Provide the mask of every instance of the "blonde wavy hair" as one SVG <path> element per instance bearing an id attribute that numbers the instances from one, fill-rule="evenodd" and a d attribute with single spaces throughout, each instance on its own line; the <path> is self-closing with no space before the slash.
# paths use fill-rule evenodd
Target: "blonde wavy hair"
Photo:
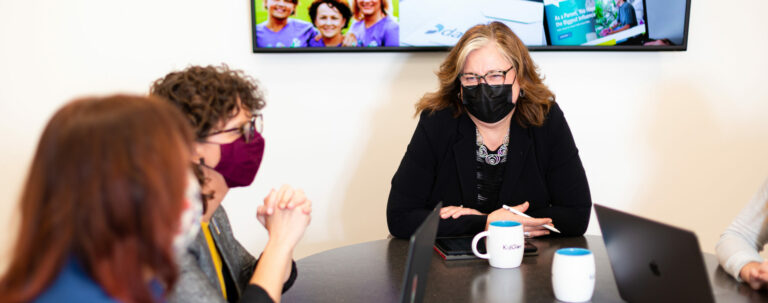
<path id="1" fill-rule="evenodd" d="M 504 58 L 512 64 L 516 73 L 516 78 L 520 86 L 521 93 L 517 100 L 515 118 L 521 126 L 540 126 L 544 123 L 545 117 L 556 97 L 543 82 L 543 76 L 539 75 L 538 68 L 531 58 L 526 46 L 507 26 L 499 22 L 494 23 L 477 25 L 467 30 L 450 52 L 438 70 L 439 88 L 436 92 L 427 93 L 416 103 L 416 116 L 425 110 L 431 112 L 453 107 L 456 118 L 466 111 L 459 97 L 461 87 L 458 77 L 463 70 L 469 53 L 485 46 L 493 42 Z"/>
<path id="2" fill-rule="evenodd" d="M 364 16 L 362 12 L 359 8 L 358 3 L 359 0 L 353 0 L 352 3 L 352 12 L 353 16 L 357 21 L 362 20 Z M 389 2 L 391 1 L 389 0 L 380 0 L 380 6 L 382 13 L 386 16 L 390 15 L 389 10 L 391 6 Z"/>

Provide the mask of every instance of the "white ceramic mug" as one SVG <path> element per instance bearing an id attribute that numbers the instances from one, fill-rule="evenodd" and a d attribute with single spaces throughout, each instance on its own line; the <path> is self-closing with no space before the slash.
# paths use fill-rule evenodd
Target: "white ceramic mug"
<path id="1" fill-rule="evenodd" d="M 478 234 L 473 238 L 472 247 L 473 252 L 478 258 L 488 259 L 491 266 L 499 268 L 514 268 L 520 266 L 524 253 L 524 247 L 523 226 L 521 223 L 513 221 L 495 221 L 490 223 L 488 230 Z M 479 240 L 487 236 L 486 244 L 487 254 L 480 254 L 477 249 L 477 244 Z"/>
<path id="2" fill-rule="evenodd" d="M 555 252 L 552 264 L 552 283 L 555 296 L 558 300 L 565 302 L 584 302 L 590 300 L 594 291 L 595 279 L 595 266 L 594 255 L 588 249 L 580 248 L 562 248 Z"/>

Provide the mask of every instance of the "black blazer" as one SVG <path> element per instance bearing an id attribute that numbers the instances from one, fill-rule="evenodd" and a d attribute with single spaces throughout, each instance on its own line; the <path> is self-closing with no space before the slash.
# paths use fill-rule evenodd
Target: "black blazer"
<path id="1" fill-rule="evenodd" d="M 519 125 L 513 116 L 510 128 L 507 161 L 497 206 L 478 209 L 476 182 L 476 144 L 475 125 L 465 112 L 455 119 L 451 108 L 431 113 L 423 112 L 406 152 L 392 180 L 387 209 L 387 222 L 390 233 L 396 237 L 405 238 L 411 236 L 438 202 L 442 201 L 445 206 L 453 205 L 473 208 L 487 214 L 505 204 L 512 206 L 529 200 L 530 204 L 527 214 L 536 218 L 551 218 L 555 226 L 565 235 L 582 235 L 587 228 L 591 209 L 591 199 L 587 179 L 570 130 L 559 106 L 555 102 L 541 127 L 525 127 Z M 469 235 L 485 230 L 487 215 L 468 215 L 453 219 L 441 219 L 437 236 Z"/>

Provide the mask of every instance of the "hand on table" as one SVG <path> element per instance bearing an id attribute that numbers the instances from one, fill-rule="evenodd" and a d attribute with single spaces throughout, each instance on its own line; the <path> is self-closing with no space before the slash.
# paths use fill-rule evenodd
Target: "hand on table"
<path id="1" fill-rule="evenodd" d="M 310 215 L 312 210 L 311 206 L 312 204 L 301 189 L 294 189 L 288 185 L 284 185 L 276 192 L 273 188 L 264 200 L 264 204 L 257 208 L 257 219 L 268 229 L 266 222 L 268 216 L 273 215 L 276 209 L 288 209 L 290 210 L 298 208 L 306 215 Z"/>
<path id="2" fill-rule="evenodd" d="M 752 289 L 757 290 L 763 289 L 768 287 L 768 261 L 763 261 L 762 263 L 752 262 L 749 263 L 743 267 L 740 272 L 740 276 Z"/>
<path id="3" fill-rule="evenodd" d="M 548 224 L 552 225 L 552 220 L 549 218 L 530 218 L 514 214 L 506 209 L 500 208 L 489 214 L 487 219 L 486 230 L 491 222 L 504 220 L 520 222 L 523 226 L 526 237 L 536 237 L 550 234 L 549 230 L 546 229 L 541 225 Z M 523 213 L 529 208 L 529 203 L 526 201 L 525 203 L 518 205 L 512 207 Z"/>
<path id="4" fill-rule="evenodd" d="M 454 219 L 458 218 L 463 215 L 484 215 L 484 214 L 474 209 L 470 208 L 466 208 L 462 206 L 447 206 L 440 209 L 440 215 L 441 219 L 453 218 Z"/>

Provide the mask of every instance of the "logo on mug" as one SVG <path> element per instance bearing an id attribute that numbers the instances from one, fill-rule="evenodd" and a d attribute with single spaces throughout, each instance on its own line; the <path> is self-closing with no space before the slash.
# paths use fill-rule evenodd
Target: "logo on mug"
<path id="1" fill-rule="evenodd" d="M 520 249 L 522 246 L 519 244 L 503 244 L 502 246 L 502 250 L 511 250 Z"/>

